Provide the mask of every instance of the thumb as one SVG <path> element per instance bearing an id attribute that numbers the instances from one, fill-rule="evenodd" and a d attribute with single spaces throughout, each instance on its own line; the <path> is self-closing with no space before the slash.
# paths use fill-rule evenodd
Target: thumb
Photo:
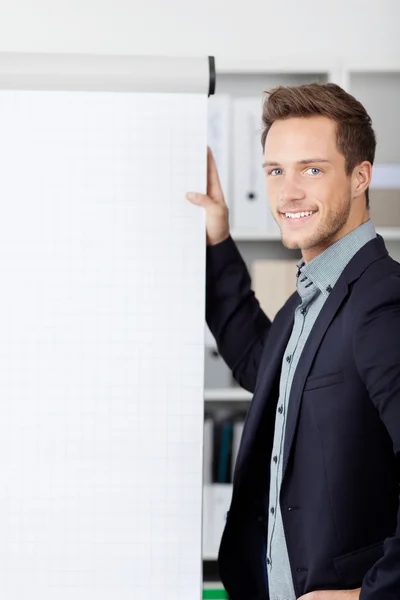
<path id="1" fill-rule="evenodd" d="M 214 204 L 213 200 L 207 195 L 193 192 L 186 193 L 186 197 L 192 204 L 206 208 Z"/>

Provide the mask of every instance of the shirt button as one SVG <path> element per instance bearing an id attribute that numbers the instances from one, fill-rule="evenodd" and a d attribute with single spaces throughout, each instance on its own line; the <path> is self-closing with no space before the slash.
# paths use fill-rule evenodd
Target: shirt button
<path id="1" fill-rule="evenodd" d="M 289 356 L 286 356 L 286 360 L 289 364 L 291 361 L 291 355 L 287 355 Z"/>
<path id="2" fill-rule="evenodd" d="M 283 412 L 283 405 L 282 405 L 278 408 L 278 411 L 281 415 Z"/>
<path id="3" fill-rule="evenodd" d="M 302 308 L 304 309 L 300 309 L 302 310 L 300 311 L 302 315 L 305 315 L 307 311 L 307 309 L 306 308 Z"/>
<path id="4" fill-rule="evenodd" d="M 268 557 L 267 559 L 267 565 L 270 565 L 271 563 L 270 559 Z"/>
<path id="5" fill-rule="evenodd" d="M 274 463 L 277 463 L 277 456 L 274 456 L 273 459 Z"/>
<path id="6" fill-rule="evenodd" d="M 329 294 L 332 290 L 332 288 L 329 284 L 328 287 L 327 286 L 326 290 Z"/>
<path id="7" fill-rule="evenodd" d="M 272 515 L 274 515 L 275 511 L 274 507 L 271 507 L 270 511 Z"/>

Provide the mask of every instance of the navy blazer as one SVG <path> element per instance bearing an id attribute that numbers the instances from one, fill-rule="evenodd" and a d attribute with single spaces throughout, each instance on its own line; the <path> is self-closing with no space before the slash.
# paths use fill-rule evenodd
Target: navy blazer
<path id="1" fill-rule="evenodd" d="M 292 576 L 297 597 L 311 591 L 361 588 L 361 600 L 400 600 L 399 468 L 400 464 L 400 264 L 389 257 L 383 239 L 379 236 L 361 248 L 344 270 L 325 303 L 310 334 L 295 373 L 289 401 L 283 460 L 283 475 L 280 502 Z M 295 307 L 302 301 L 297 293 L 293 294 L 271 323 L 261 309 L 252 291 L 248 271 L 232 239 L 207 248 L 206 318 L 221 354 L 241 386 L 254 393 L 247 415 L 235 470 L 232 500 L 219 552 L 219 567 L 221 579 L 232 600 L 267 600 L 266 541 L 267 534 L 270 464 L 282 358 L 293 327 Z"/>

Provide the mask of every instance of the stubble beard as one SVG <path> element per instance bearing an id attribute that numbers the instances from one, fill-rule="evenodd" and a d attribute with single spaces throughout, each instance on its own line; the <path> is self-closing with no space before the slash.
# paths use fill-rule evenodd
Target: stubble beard
<path id="1" fill-rule="evenodd" d="M 320 223 L 315 232 L 305 239 L 298 242 L 291 241 L 291 240 L 284 237 L 281 229 L 281 241 L 284 246 L 289 249 L 297 249 L 309 251 L 314 248 L 323 247 L 327 247 L 337 235 L 347 222 L 351 211 L 351 200 L 349 199 L 345 206 L 339 211 L 330 214 L 324 223 Z"/>

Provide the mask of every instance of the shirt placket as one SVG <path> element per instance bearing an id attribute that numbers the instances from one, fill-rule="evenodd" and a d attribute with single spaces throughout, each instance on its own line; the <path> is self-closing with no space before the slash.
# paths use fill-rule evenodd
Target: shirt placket
<path id="1" fill-rule="evenodd" d="M 281 427 L 273 448 L 273 461 L 275 465 L 275 476 L 273 479 L 271 473 L 271 483 L 273 480 L 273 492 L 271 496 L 274 498 L 274 504 L 269 506 L 268 525 L 268 538 L 267 565 L 270 571 L 273 566 L 273 560 L 272 545 L 276 524 L 279 507 L 279 493 L 282 470 L 283 450 L 283 444 L 285 432 L 288 400 L 288 390 L 292 389 L 290 384 L 292 371 L 291 372 L 299 342 L 303 333 L 305 320 L 307 312 L 307 307 L 310 302 L 310 298 L 314 295 L 312 290 L 308 290 L 307 296 L 303 298 L 301 305 L 296 310 L 295 316 L 294 331 L 298 332 L 294 338 L 290 340 L 286 350 L 286 358 L 282 372 L 285 382 L 283 400 L 278 402 L 276 418 L 281 418 Z"/>
<path id="2" fill-rule="evenodd" d="M 272 543 L 276 524 L 279 498 L 280 478 L 280 474 L 282 469 L 283 451 L 283 442 L 286 423 L 287 405 L 287 395 L 293 360 L 296 347 L 301 334 L 301 328 L 300 332 L 293 341 L 291 340 L 288 345 L 286 351 L 286 359 L 284 365 L 284 371 L 282 375 L 285 381 L 285 387 L 282 401 L 278 402 L 276 418 L 280 418 L 281 422 L 278 439 L 277 439 L 273 449 L 273 461 L 275 465 L 275 475 L 273 479 L 273 483 L 274 487 L 272 496 L 274 499 L 274 505 L 269 507 L 269 527 L 268 525 L 269 536 L 268 553 L 267 562 L 269 569 L 272 569 L 273 564 L 272 547 Z M 295 325 L 295 331 L 298 326 L 298 322 Z M 298 320 L 298 314 L 296 313 L 296 319 Z"/>

